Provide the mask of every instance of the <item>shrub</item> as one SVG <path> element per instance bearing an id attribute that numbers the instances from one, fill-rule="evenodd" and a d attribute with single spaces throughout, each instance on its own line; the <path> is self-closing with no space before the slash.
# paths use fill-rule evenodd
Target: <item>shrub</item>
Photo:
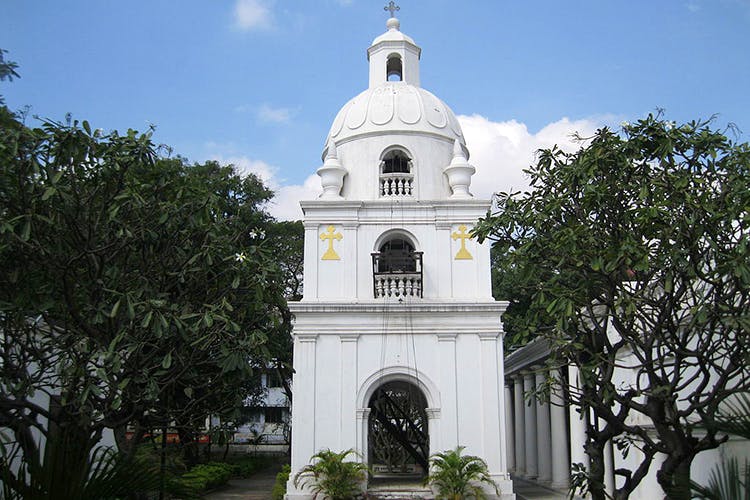
<path id="1" fill-rule="evenodd" d="M 455 449 L 433 455 L 430 459 L 430 473 L 424 482 L 436 487 L 438 494 L 437 499 L 459 500 L 471 498 L 484 499 L 486 495 L 478 483 L 485 483 L 492 486 L 499 495 L 499 491 L 495 482 L 491 479 L 486 462 L 477 456 L 461 455 L 464 447 L 460 446 Z"/>
<path id="2" fill-rule="evenodd" d="M 226 483 L 232 475 L 233 468 L 230 464 L 214 462 L 197 465 L 181 477 L 180 482 L 192 489 L 203 491 L 217 487 Z"/>
<path id="3" fill-rule="evenodd" d="M 276 476 L 276 481 L 273 488 L 272 493 L 272 500 L 283 500 L 284 496 L 286 493 L 286 487 L 291 471 L 291 467 L 288 463 L 282 467 L 280 472 Z"/>
<path id="4" fill-rule="evenodd" d="M 294 484 L 298 487 L 309 487 L 313 494 L 314 499 L 321 495 L 332 500 L 351 500 L 361 494 L 360 483 L 365 479 L 368 469 L 365 464 L 357 462 L 348 462 L 344 459 L 351 454 L 355 454 L 354 450 L 350 449 L 339 453 L 326 449 L 320 451 L 311 458 L 312 464 L 306 466 L 295 475 Z"/>

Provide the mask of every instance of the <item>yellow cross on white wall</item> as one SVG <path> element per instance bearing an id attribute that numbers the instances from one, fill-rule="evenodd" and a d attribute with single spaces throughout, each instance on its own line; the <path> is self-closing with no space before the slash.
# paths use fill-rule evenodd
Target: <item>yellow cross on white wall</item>
<path id="1" fill-rule="evenodd" d="M 333 225 L 329 225 L 327 228 L 327 232 L 320 235 L 320 239 L 324 241 L 328 239 L 328 246 L 327 250 L 323 255 L 321 260 L 340 260 L 339 256 L 334 249 L 334 240 L 342 241 L 343 235 L 340 233 L 336 233 Z"/>
<path id="2" fill-rule="evenodd" d="M 471 238 L 470 234 L 466 233 L 467 227 L 464 225 L 460 225 L 458 228 L 459 232 L 454 232 L 451 236 L 454 241 L 460 239 L 461 241 L 461 247 L 455 256 L 455 260 L 473 260 L 473 258 L 466 248 L 466 240 Z"/>

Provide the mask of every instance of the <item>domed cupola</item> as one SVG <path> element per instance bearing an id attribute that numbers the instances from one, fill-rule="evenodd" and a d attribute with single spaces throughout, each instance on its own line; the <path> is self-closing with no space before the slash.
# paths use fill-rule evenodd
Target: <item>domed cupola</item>
<path id="1" fill-rule="evenodd" d="M 458 147 L 467 161 L 469 154 L 459 122 L 449 107 L 441 100 L 420 86 L 419 64 L 421 51 L 412 38 L 401 32 L 399 20 L 392 16 L 387 22 L 387 31 L 374 39 L 367 52 L 369 64 L 369 87 L 344 105 L 336 116 L 327 137 L 322 156 L 330 164 L 332 147 L 341 166 L 336 175 L 341 178 L 340 197 L 330 185 L 331 169 L 324 168 L 327 194 L 322 198 L 360 200 L 387 198 L 440 199 L 459 197 L 471 197 L 466 178 L 457 194 L 451 181 L 456 176 L 447 174 L 457 169 L 448 170 Z M 390 171 L 389 162 L 395 156 L 402 158 L 404 166 L 397 171 Z"/>

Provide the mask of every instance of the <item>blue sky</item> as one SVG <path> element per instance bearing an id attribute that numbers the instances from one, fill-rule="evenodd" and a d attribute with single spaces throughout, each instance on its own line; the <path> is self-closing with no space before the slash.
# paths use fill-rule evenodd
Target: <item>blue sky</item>
<path id="1" fill-rule="evenodd" d="M 0 20 L 0 44 L 20 66 L 21 79 L 1 83 L 0 92 L 13 110 L 29 105 L 33 114 L 60 120 L 68 113 L 106 130 L 157 126 L 156 141 L 172 146 L 175 152 L 196 161 L 215 158 L 261 174 L 280 194 L 272 211 L 280 217 L 295 217 L 298 198 L 311 198 L 319 185 L 313 176 L 329 126 L 340 107 L 367 86 L 366 50 L 373 38 L 385 31 L 384 0 L 162 0 L 118 2 L 107 0 L 4 0 Z M 477 171 L 472 188 L 480 196 L 525 184 L 520 170 L 530 164 L 534 148 L 568 142 L 571 131 L 590 132 L 599 126 L 634 120 L 660 107 L 669 119 L 682 121 L 719 113 L 717 124 L 735 123 L 743 132 L 740 139 L 747 142 L 750 131 L 750 0 L 690 0 L 572 1 L 490 0 L 459 2 L 443 0 L 404 0 L 399 2 L 401 26 L 422 48 L 421 85 L 439 96 L 459 115 Z"/>

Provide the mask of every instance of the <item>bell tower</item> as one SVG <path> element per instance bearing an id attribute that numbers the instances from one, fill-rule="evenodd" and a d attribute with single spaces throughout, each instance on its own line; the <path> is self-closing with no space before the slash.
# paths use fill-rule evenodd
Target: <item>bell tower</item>
<path id="1" fill-rule="evenodd" d="M 386 33 L 375 38 L 368 50 L 369 86 L 340 109 L 325 140 L 320 169 L 321 193 L 317 200 L 301 202 L 305 231 L 304 298 L 289 305 L 295 317 L 291 479 L 321 449 L 340 451 L 352 448 L 374 471 L 367 488 L 393 476 L 418 479 L 426 473 L 429 455 L 463 446 L 466 453 L 483 457 L 501 491 L 501 498 L 514 498 L 506 461 L 503 384 L 503 333 L 500 319 L 507 303 L 495 301 L 491 294 L 489 245 L 479 243 L 469 235 L 475 223 L 489 209 L 489 201 L 475 199 L 470 190 L 473 168 L 458 119 L 445 103 L 420 86 L 419 68 L 421 49 L 403 32 L 393 14 L 398 8 L 390 1 Z M 289 481 L 287 499 L 310 499 L 313 493 Z"/>

